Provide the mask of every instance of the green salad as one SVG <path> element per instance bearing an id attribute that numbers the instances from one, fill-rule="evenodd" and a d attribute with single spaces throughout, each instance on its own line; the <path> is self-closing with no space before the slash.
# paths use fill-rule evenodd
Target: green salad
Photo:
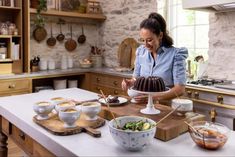
<path id="1" fill-rule="evenodd" d="M 138 121 L 124 123 L 126 124 L 120 129 L 124 130 L 137 131 L 142 131 L 150 129 L 154 127 L 154 125 L 148 122 L 146 121 L 148 120 L 143 121 L 145 120 L 142 120 Z"/>

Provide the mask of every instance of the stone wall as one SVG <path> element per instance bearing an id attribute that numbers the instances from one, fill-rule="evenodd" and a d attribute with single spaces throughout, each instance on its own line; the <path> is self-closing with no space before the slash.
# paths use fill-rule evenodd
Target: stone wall
<path id="1" fill-rule="evenodd" d="M 224 13 L 210 14 L 210 18 L 209 24 L 210 22 L 209 37 L 209 50 L 208 55 L 209 53 L 208 67 L 207 71 L 209 77 L 214 78 L 222 79 L 235 80 L 235 69 L 234 71 L 235 63 L 235 19 L 234 21 L 235 16 L 235 12 L 226 12 L 228 13 Z"/>
<path id="2" fill-rule="evenodd" d="M 62 55 L 72 56 L 75 62 L 75 66 L 78 67 L 79 66 L 78 59 L 88 58 L 90 54 L 90 48 L 89 44 L 96 45 L 105 49 L 104 56 L 104 64 L 109 67 L 118 66 L 117 56 L 117 52 L 119 44 L 127 37 L 131 37 L 138 40 L 139 36 L 139 25 L 142 20 L 147 17 L 149 13 L 157 10 L 157 0 L 102 0 L 101 5 L 104 13 L 107 17 L 106 21 L 103 24 L 95 23 L 91 21 L 81 21 L 80 19 L 68 18 L 62 18 L 65 20 L 69 23 L 69 22 L 73 22 L 73 36 L 75 40 L 81 33 L 81 23 L 83 23 L 85 30 L 85 34 L 87 37 L 87 41 L 85 44 L 79 45 L 75 51 L 71 53 L 67 51 L 64 47 L 64 42 L 61 43 L 57 42 L 56 46 L 52 47 L 47 46 L 46 40 L 39 43 L 33 39 L 31 35 L 31 57 L 39 55 L 43 58 L 52 58 L 56 60 L 56 67 L 59 68 L 61 63 L 61 59 Z M 48 33 L 47 39 L 50 37 L 50 26 L 51 20 L 53 25 L 53 33 L 54 37 L 60 33 L 59 25 L 55 23 L 59 20 L 54 17 L 52 18 L 46 18 L 47 23 L 45 27 Z M 67 24 L 62 26 L 64 31 L 62 32 L 66 34 L 66 38 L 70 37 L 68 26 Z M 31 24 L 31 28 L 33 28 L 33 24 Z"/>
<path id="3" fill-rule="evenodd" d="M 147 18 L 148 14 L 151 12 L 157 11 L 157 0 L 102 0 L 101 3 L 104 14 L 107 16 L 107 19 L 103 25 L 102 25 L 100 37 L 101 35 L 103 38 L 103 42 L 102 46 L 105 50 L 104 55 L 104 61 L 105 65 L 110 67 L 114 67 L 119 65 L 117 58 L 117 55 L 118 47 L 122 41 L 126 38 L 130 37 L 135 39 L 138 40 L 139 36 L 139 25 L 142 20 L 146 18 Z"/>

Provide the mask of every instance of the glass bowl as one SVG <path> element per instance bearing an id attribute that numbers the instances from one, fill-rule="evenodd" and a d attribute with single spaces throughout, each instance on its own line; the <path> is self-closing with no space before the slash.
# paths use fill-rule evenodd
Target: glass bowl
<path id="1" fill-rule="evenodd" d="M 219 123 L 215 123 L 206 121 L 199 121 L 195 122 L 192 122 L 190 123 L 192 127 L 189 127 L 189 130 L 192 140 L 199 146 L 206 149 L 215 150 L 224 146 L 225 143 L 227 142 L 230 130 L 228 127 Z"/>

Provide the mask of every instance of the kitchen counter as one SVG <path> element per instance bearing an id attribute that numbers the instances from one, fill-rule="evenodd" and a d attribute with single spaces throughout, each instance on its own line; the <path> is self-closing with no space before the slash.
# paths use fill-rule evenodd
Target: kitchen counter
<path id="1" fill-rule="evenodd" d="M 110 75 L 123 77 L 130 78 L 132 77 L 132 71 L 130 72 L 119 72 L 112 68 L 102 67 L 104 68 L 86 68 L 88 69 L 81 68 L 77 68 L 62 70 L 61 69 L 49 70 L 35 72 L 19 74 L 14 74 L 0 75 L 0 80 L 3 79 L 9 79 L 26 78 L 31 78 L 44 77 L 48 77 L 56 75 L 60 75 L 83 74 L 87 72 L 93 72 L 105 74 L 110 74 Z"/>
<path id="2" fill-rule="evenodd" d="M 107 124 L 108 122 L 103 127 L 99 128 L 102 134 L 102 138 L 95 138 L 85 133 L 78 134 L 69 136 L 57 136 L 52 134 L 48 132 L 44 129 L 33 122 L 32 118 L 35 114 L 32 105 L 36 102 L 45 100 L 49 100 L 50 98 L 55 97 L 61 96 L 67 98 L 71 98 L 77 100 L 87 100 L 97 98 L 97 94 L 92 92 L 87 91 L 75 88 L 52 91 L 36 93 L 14 96 L 4 97 L 0 98 L 0 114 L 9 121 L 28 135 L 38 142 L 44 147 L 57 156 L 234 156 L 235 141 L 234 143 L 233 139 L 235 139 L 235 132 L 232 130 L 229 139 L 223 148 L 216 151 L 210 151 L 197 147 L 190 137 L 189 133 L 186 133 L 174 139 L 167 142 L 163 142 L 159 140 L 154 139 L 151 145 L 142 151 L 138 152 L 130 152 L 125 150 L 121 148 L 115 143 L 110 134 Z"/>

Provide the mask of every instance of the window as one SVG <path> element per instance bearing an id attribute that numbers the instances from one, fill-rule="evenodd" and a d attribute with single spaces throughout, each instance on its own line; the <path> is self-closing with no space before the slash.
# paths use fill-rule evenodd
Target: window
<path id="1" fill-rule="evenodd" d="M 208 53 L 209 41 L 208 37 L 209 25 L 209 13 L 205 12 L 196 11 L 190 10 L 184 10 L 182 7 L 182 0 L 158 0 L 158 11 L 166 20 L 168 25 L 168 29 L 171 37 L 173 38 L 175 47 L 184 47 L 188 48 L 189 54 L 189 60 L 194 61 L 195 56 L 202 55 L 207 61 L 208 57 Z M 193 66 L 192 72 L 196 70 Z"/>

